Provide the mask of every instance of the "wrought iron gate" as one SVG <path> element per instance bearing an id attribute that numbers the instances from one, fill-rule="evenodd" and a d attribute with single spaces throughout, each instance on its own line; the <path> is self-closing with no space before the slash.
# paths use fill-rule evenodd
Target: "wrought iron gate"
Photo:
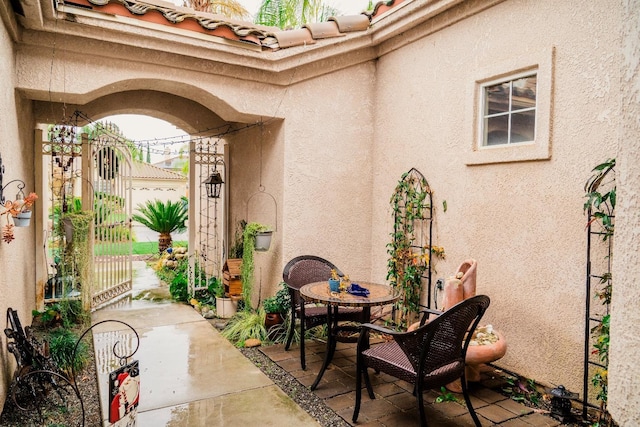
<path id="1" fill-rule="evenodd" d="M 106 132 L 100 132 L 90 141 L 91 157 L 88 163 L 88 167 L 94 189 L 95 239 L 95 273 L 92 292 L 92 307 L 97 307 L 131 290 L 132 286 L 132 238 L 131 234 L 132 190 L 131 176 L 132 172 L 132 158 L 130 150 L 118 136 L 107 127 Z"/>
<path id="2" fill-rule="evenodd" d="M 131 250 L 131 154 L 122 137 L 101 123 L 95 123 L 90 135 L 80 133 L 74 119 L 49 128 L 49 140 L 43 142 L 43 163 L 48 181 L 45 185 L 49 193 L 49 220 L 45 252 L 50 276 L 45 286 L 44 302 L 52 302 L 65 298 L 82 298 L 85 308 L 95 308 L 130 290 L 132 285 Z M 78 119 L 79 112 L 73 116 Z"/>

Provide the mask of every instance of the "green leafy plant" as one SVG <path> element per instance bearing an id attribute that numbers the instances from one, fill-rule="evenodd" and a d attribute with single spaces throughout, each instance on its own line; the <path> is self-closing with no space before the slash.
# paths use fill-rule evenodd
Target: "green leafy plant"
<path id="1" fill-rule="evenodd" d="M 224 297 L 225 293 L 224 285 L 221 280 L 217 277 L 212 277 L 209 279 L 209 283 L 207 288 L 210 294 L 216 297 L 220 298 Z"/>
<path id="2" fill-rule="evenodd" d="M 592 170 L 593 174 L 589 180 L 585 183 L 585 196 L 587 199 L 584 204 L 583 208 L 585 212 L 591 211 L 592 218 L 589 224 L 598 223 L 602 226 L 603 232 L 603 241 L 613 236 L 614 230 L 614 214 L 617 198 L 615 185 L 611 186 L 608 191 L 601 193 L 600 189 L 605 179 L 612 177 L 608 175 L 614 171 L 616 162 L 615 158 L 598 165 Z"/>
<path id="3" fill-rule="evenodd" d="M 226 327 L 222 332 L 222 336 L 233 342 L 240 347 L 244 346 L 244 342 L 248 339 L 253 338 L 266 342 L 268 333 L 264 325 L 266 313 L 261 307 L 256 312 L 252 311 L 242 310 L 232 317 Z"/>
<path id="4" fill-rule="evenodd" d="M 245 305 L 245 310 L 252 310 L 251 301 L 254 278 L 254 271 L 255 267 L 254 263 L 255 243 L 255 238 L 257 233 L 268 229 L 265 225 L 253 222 L 246 225 L 243 232 L 243 253 L 241 270 L 242 284 L 242 294 Z"/>
<path id="5" fill-rule="evenodd" d="M 61 254 L 60 261 L 57 266 L 62 277 L 73 277 L 75 282 L 81 285 L 90 283 L 93 275 L 92 260 L 90 249 L 91 245 L 90 234 L 94 218 L 94 211 L 80 211 L 65 213 L 61 216 L 60 226 L 64 229 L 59 233 L 65 234 L 65 228 L 70 228 L 71 235 L 67 237 L 66 246 L 62 249 Z M 90 286 L 81 286 L 83 306 L 88 309 L 90 306 L 91 295 L 89 294 Z"/>
<path id="6" fill-rule="evenodd" d="M 49 345 L 51 358 L 62 371 L 70 374 L 72 370 L 76 372 L 82 369 L 86 364 L 88 360 L 88 356 L 89 346 L 83 341 L 79 342 L 75 358 L 73 356 L 73 352 L 79 337 L 69 329 L 63 328 L 57 328 L 52 331 L 49 337 Z"/>
<path id="7" fill-rule="evenodd" d="M 280 282 L 280 287 L 274 296 L 265 299 L 262 304 L 264 309 L 266 313 L 273 313 L 286 314 L 290 310 L 291 306 L 290 294 L 289 293 L 288 288 L 284 282 Z"/>
<path id="8" fill-rule="evenodd" d="M 182 302 L 186 302 L 189 300 L 188 285 L 188 261 L 187 257 L 177 261 L 178 265 L 174 272 L 174 275 L 170 282 L 169 291 L 171 295 L 174 300 Z"/>
<path id="9" fill-rule="evenodd" d="M 138 212 L 132 216 L 132 219 L 139 222 L 153 231 L 159 232 L 158 247 L 160 253 L 164 252 L 171 245 L 172 241 L 171 233 L 176 231 L 181 232 L 186 229 L 185 223 L 188 218 L 188 205 L 183 200 L 176 202 L 166 201 L 165 203 L 157 199 L 153 201 L 148 201 L 144 204 L 139 204 L 137 208 Z"/>
<path id="10" fill-rule="evenodd" d="M 435 403 L 452 402 L 461 403 L 459 399 L 451 392 L 447 390 L 443 385 L 440 389 L 440 395 L 435 399 Z"/>
<path id="11" fill-rule="evenodd" d="M 420 309 L 420 298 L 422 277 L 431 265 L 431 253 L 435 247 L 421 247 L 417 245 L 416 235 L 420 234 L 422 223 L 431 219 L 431 213 L 430 198 L 431 190 L 425 178 L 415 168 L 403 174 L 395 189 L 390 201 L 394 220 L 394 229 L 391 235 L 391 242 L 386 246 L 389 257 L 387 266 L 388 270 L 387 278 L 391 285 L 399 289 L 402 297 L 394 304 L 396 315 L 395 323 L 400 328 L 406 328 L 412 317 L 416 316 Z M 445 252 L 442 248 L 438 248 L 438 254 L 443 257 Z"/>
<path id="12" fill-rule="evenodd" d="M 615 209 L 617 197 L 616 193 L 615 174 L 616 159 L 612 158 L 602 163 L 593 168 L 592 175 L 585 184 L 585 202 L 582 209 L 590 215 L 589 221 L 587 225 L 592 227 L 597 224 L 600 228 L 603 242 L 608 242 L 610 251 L 607 256 L 611 258 L 613 245 Z M 591 383 L 597 390 L 596 399 L 601 402 L 599 418 L 597 424 L 603 422 L 610 423 L 610 417 L 606 410 L 608 391 L 608 373 L 610 338 L 610 316 L 608 309 L 612 296 L 612 280 L 611 271 L 601 274 L 599 283 L 600 289 L 595 293 L 605 307 L 607 312 L 591 330 L 591 336 L 593 340 L 593 347 L 592 354 L 597 356 L 599 361 L 605 367 L 596 369 L 591 379 Z"/>
<path id="13" fill-rule="evenodd" d="M 540 400 L 542 396 L 537 387 L 534 380 L 515 376 L 507 376 L 506 381 L 507 385 L 502 389 L 512 400 L 523 403 L 528 402 L 535 407 L 540 406 Z"/>
<path id="14" fill-rule="evenodd" d="M 237 223 L 234 235 L 233 243 L 229 249 L 229 258 L 239 259 L 243 257 L 244 240 L 243 233 L 244 235 L 244 230 L 247 224 L 246 220 L 241 220 Z"/>

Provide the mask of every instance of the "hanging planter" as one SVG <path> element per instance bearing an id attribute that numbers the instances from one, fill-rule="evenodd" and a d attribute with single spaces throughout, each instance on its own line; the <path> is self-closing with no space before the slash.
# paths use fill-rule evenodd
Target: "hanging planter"
<path id="1" fill-rule="evenodd" d="M 264 252 L 269 250 L 271 243 L 273 231 L 262 231 L 256 233 L 256 237 L 255 248 L 256 251 Z"/>
<path id="2" fill-rule="evenodd" d="M 15 227 L 26 227 L 30 225 L 32 215 L 32 211 L 24 211 L 12 216 Z"/>

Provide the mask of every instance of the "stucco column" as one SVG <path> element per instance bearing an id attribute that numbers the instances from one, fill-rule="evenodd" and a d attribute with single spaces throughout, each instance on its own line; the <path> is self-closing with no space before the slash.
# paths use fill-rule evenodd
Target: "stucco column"
<path id="1" fill-rule="evenodd" d="M 611 348 L 610 352 L 608 408 L 615 421 L 621 426 L 640 426 L 640 351 L 640 341 L 638 330 L 640 323 L 640 252 L 638 248 L 640 240 L 640 152 L 640 40 L 638 36 L 640 29 L 640 0 L 623 0 L 622 24 L 622 122 L 617 160 L 617 175 L 618 202 L 616 209 L 615 242 L 612 273 L 613 281 L 613 292 L 611 322 Z"/>

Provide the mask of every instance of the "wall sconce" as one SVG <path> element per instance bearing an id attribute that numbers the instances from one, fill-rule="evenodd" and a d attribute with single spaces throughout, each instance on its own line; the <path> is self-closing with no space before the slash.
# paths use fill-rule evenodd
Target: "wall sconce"
<path id="1" fill-rule="evenodd" d="M 219 172 L 214 169 L 210 176 L 203 182 L 206 188 L 208 198 L 212 198 L 216 199 L 220 197 L 221 187 L 224 182 Z"/>

